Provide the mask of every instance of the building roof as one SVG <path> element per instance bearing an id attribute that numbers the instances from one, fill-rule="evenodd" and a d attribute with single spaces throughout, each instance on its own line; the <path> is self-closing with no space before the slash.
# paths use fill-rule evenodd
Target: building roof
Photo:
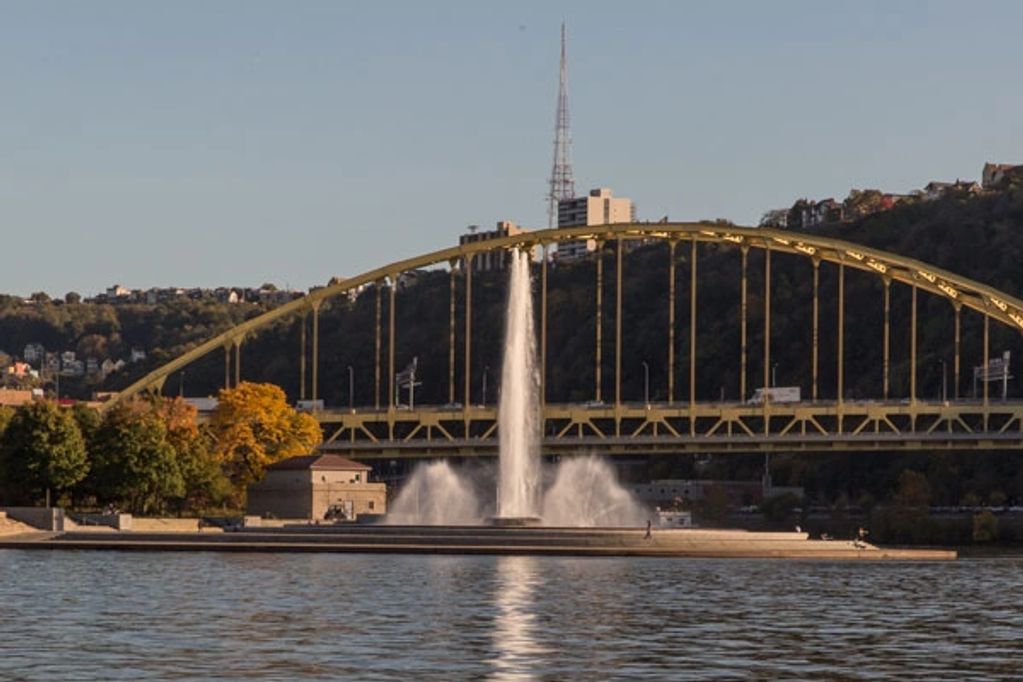
<path id="1" fill-rule="evenodd" d="M 267 467 L 268 470 L 371 470 L 370 466 L 333 454 L 311 454 L 284 459 Z"/>

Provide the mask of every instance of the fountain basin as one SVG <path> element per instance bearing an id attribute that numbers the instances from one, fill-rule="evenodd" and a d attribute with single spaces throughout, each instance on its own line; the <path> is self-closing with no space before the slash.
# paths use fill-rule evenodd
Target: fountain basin
<path id="1" fill-rule="evenodd" d="M 539 527 L 543 525 L 542 519 L 538 517 L 491 517 L 486 520 L 486 525 L 495 527 L 510 528 Z"/>

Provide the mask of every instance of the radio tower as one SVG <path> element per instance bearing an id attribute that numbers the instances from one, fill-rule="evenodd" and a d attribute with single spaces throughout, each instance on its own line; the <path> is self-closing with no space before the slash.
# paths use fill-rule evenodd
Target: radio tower
<path id="1" fill-rule="evenodd" d="M 569 135 L 569 118 L 567 100 L 566 32 L 564 21 L 561 26 L 561 46 L 559 87 L 556 116 L 556 129 L 554 143 L 554 155 L 548 199 L 548 207 L 549 227 L 556 227 L 558 218 L 558 202 L 575 197 L 574 184 L 569 151 L 571 141 Z"/>

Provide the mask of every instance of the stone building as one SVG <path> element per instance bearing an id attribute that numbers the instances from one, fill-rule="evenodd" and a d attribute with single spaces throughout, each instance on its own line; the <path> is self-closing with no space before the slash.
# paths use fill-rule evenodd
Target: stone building
<path id="1" fill-rule="evenodd" d="M 255 516 L 270 516 L 282 519 L 327 520 L 352 520 L 361 514 L 383 514 L 386 510 L 386 486 L 382 483 L 369 483 L 368 478 L 371 467 L 334 454 L 313 454 L 289 458 L 268 466 L 263 480 L 248 486 L 247 514 Z"/>

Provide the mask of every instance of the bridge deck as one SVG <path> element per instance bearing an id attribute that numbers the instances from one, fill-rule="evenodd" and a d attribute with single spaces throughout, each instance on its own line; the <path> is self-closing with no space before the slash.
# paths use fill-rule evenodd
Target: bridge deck
<path id="1" fill-rule="evenodd" d="M 965 401 L 952 402 L 902 401 L 823 401 L 756 405 L 735 403 L 581 405 L 547 404 L 543 409 L 543 453 L 548 455 L 587 452 L 615 455 L 670 453 L 886 451 L 903 450 L 992 450 L 1023 449 L 1023 401 L 1001 402 Z M 325 430 L 325 449 L 361 458 L 461 456 L 494 455 L 497 450 L 497 411 L 491 406 L 423 406 L 412 410 L 396 408 L 389 409 L 323 410 L 313 413 Z"/>

